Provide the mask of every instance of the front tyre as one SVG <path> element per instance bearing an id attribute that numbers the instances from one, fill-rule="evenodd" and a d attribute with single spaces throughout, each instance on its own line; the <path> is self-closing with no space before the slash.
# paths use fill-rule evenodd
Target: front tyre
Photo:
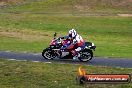
<path id="1" fill-rule="evenodd" d="M 49 49 L 44 49 L 42 53 L 42 56 L 46 59 L 50 60 L 54 58 L 53 54 L 52 56 L 52 51 L 48 50 Z"/>
<path id="2" fill-rule="evenodd" d="M 82 62 L 86 62 L 92 59 L 93 58 L 93 54 L 92 50 L 86 49 L 81 52 L 80 53 L 80 57 L 78 59 Z"/>

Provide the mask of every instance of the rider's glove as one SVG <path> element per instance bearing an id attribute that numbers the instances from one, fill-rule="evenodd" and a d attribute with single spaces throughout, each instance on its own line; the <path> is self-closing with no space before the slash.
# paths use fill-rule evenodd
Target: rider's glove
<path id="1" fill-rule="evenodd" d="M 64 37 L 60 37 L 57 39 L 64 39 Z"/>
<path id="2" fill-rule="evenodd" d="M 61 38 L 62 37 L 58 37 L 57 40 L 60 40 Z"/>

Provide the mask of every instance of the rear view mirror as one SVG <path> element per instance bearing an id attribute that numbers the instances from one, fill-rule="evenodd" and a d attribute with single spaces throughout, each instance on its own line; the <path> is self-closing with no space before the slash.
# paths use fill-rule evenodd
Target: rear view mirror
<path id="1" fill-rule="evenodd" d="M 54 35 L 54 39 L 57 35 L 57 34 L 55 31 Z"/>

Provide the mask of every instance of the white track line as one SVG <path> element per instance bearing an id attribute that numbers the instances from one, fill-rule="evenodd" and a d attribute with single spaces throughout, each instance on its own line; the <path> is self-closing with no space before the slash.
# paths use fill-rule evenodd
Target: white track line
<path id="1" fill-rule="evenodd" d="M 37 54 L 33 53 L 33 55 L 41 55 L 41 53 L 35 53 Z"/>
<path id="2" fill-rule="evenodd" d="M 6 60 L 10 60 L 21 61 L 28 61 L 26 60 L 22 60 L 12 59 L 8 59 Z M 31 59 L 31 62 L 42 62 L 40 61 L 32 61 Z M 45 63 L 49 63 L 49 64 L 53 62 L 43 62 Z M 63 64 L 65 64 L 64 62 Z"/>
<path id="3" fill-rule="evenodd" d="M 51 62 L 44 62 L 47 63 L 53 63 Z"/>
<path id="4" fill-rule="evenodd" d="M 10 60 L 17 60 L 15 59 L 7 59 Z"/>

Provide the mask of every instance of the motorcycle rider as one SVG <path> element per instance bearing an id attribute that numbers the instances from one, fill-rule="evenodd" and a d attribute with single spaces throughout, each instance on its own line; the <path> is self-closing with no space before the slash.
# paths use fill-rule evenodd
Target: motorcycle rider
<path id="1" fill-rule="evenodd" d="M 82 37 L 78 34 L 77 33 L 75 30 L 76 29 L 71 29 L 70 31 L 69 29 L 69 33 L 68 36 L 61 37 L 61 39 L 65 39 L 69 38 L 71 41 L 71 42 L 67 47 L 68 50 L 72 49 L 71 50 L 71 52 L 73 56 L 73 59 L 76 59 L 81 56 L 79 55 L 81 54 L 77 53 L 83 50 L 84 50 L 85 46 L 85 42 Z M 78 47 L 75 49 L 72 48 L 76 45 Z"/>

